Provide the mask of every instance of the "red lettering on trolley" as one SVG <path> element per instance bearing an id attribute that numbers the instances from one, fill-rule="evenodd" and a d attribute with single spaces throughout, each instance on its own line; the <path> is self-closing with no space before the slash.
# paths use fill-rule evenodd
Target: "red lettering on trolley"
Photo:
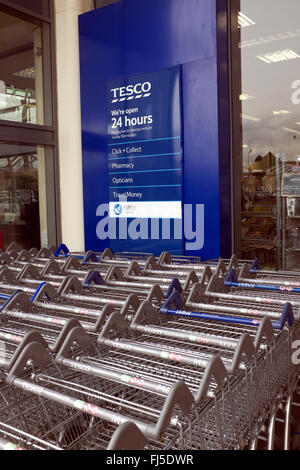
<path id="1" fill-rule="evenodd" d="M 180 354 L 170 353 L 169 358 L 171 360 L 178 361 L 176 362 L 181 362 L 182 358 L 182 356 Z"/>
<path id="2" fill-rule="evenodd" d="M 87 403 L 85 403 L 83 407 L 83 410 L 88 413 L 95 415 L 97 415 L 99 411 L 99 408 L 97 406 Z"/>

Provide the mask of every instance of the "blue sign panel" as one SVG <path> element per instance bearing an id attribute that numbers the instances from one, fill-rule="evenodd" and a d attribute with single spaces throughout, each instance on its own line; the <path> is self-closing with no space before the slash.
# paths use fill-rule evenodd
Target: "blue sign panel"
<path id="1" fill-rule="evenodd" d="M 164 250 L 208 259 L 231 256 L 230 122 L 225 116 L 230 116 L 227 53 L 227 1 L 221 0 L 124 0 L 120 0 L 108 6 L 79 16 L 82 123 L 85 246 L 86 250 L 102 251 L 109 246 L 116 250 L 158 252 Z M 170 119 L 180 115 L 170 109 L 179 95 L 174 84 L 173 93 L 174 99 L 165 100 L 166 83 L 160 83 L 160 98 L 164 104 L 160 112 L 156 112 L 154 89 L 148 90 L 147 82 L 155 81 L 154 71 L 167 71 L 174 67 L 181 67 L 180 83 L 184 164 L 181 202 L 184 208 L 181 238 L 178 233 L 168 236 L 165 219 L 159 219 L 159 228 L 154 219 L 142 219 L 144 224 L 132 231 L 136 239 L 128 238 L 120 224 L 125 221 L 122 202 L 118 198 L 126 193 L 128 204 L 151 202 L 158 202 L 159 210 L 161 202 L 176 203 L 176 186 L 165 186 L 178 184 L 176 154 L 181 152 L 178 138 L 156 141 L 147 140 L 181 136 L 179 123 L 170 128 Z M 122 139 L 114 139 L 108 126 L 112 118 L 123 120 L 126 115 L 111 115 L 111 110 L 125 110 L 137 107 L 140 112 L 127 115 L 129 119 L 153 115 L 153 121 L 130 121 L 130 130 L 139 127 L 144 128 L 139 137 L 128 134 Z M 116 225 L 115 229 L 116 243 L 108 234 L 108 220 Z M 149 229 L 154 227 L 152 239 L 146 237 L 146 221 Z M 109 200 L 113 205 L 114 216 L 109 218 Z M 135 91 L 143 98 L 134 98 L 134 85 L 138 85 Z M 166 172 L 167 178 L 162 178 L 162 172 L 153 170 L 172 170 Z M 157 186 L 154 188 L 131 188 L 131 186 Z M 177 83 L 176 72 L 170 83 Z M 150 216 L 146 210 L 142 217 Z M 143 96 L 153 91 L 153 96 Z M 152 125 L 152 132 L 146 130 Z"/>
<path id="2" fill-rule="evenodd" d="M 131 219 L 160 219 L 177 220 L 182 225 L 182 149 L 180 95 L 180 67 L 174 67 L 165 70 L 108 81 L 107 91 L 108 133 L 108 162 L 109 216 L 113 219 L 127 219 L 129 225 Z M 173 244 L 173 250 L 177 248 L 180 253 L 183 246 L 183 236 Z M 123 241 L 122 250 L 129 250 L 131 243 L 129 230 L 128 233 L 128 245 Z M 150 240 L 149 247 L 153 248 L 153 240 L 151 243 L 151 231 L 146 230 Z M 121 243 L 114 243 L 112 238 L 111 243 L 119 248 Z"/>

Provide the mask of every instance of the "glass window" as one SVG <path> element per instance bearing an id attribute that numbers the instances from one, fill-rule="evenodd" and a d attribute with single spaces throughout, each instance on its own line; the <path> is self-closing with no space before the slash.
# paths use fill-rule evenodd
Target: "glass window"
<path id="1" fill-rule="evenodd" d="M 46 188 L 45 177 L 45 149 L 43 146 L 11 144 L 0 141 L 0 245 L 1 249 L 6 249 L 9 244 L 13 241 L 19 243 L 25 250 L 47 244 Z"/>
<path id="2" fill-rule="evenodd" d="M 266 268 L 292 267 L 300 264 L 300 209 L 295 210 L 293 217 L 289 216 L 288 209 L 292 204 L 300 208 L 300 182 L 298 187 L 294 180 L 284 178 L 285 174 L 299 171 L 300 167 L 300 31 L 299 23 L 300 11 L 300 0 L 290 0 L 286 2 L 279 0 L 241 0 L 241 12 L 239 16 L 241 39 L 242 85 L 241 103 L 242 107 L 243 148 L 242 183 L 242 249 L 244 259 L 259 258 L 262 266 Z M 285 186 L 293 184 L 289 189 L 282 186 L 285 180 Z"/>
<path id="3" fill-rule="evenodd" d="M 50 12 L 50 9 L 49 0 L 10 0 L 10 1 L 20 7 L 25 8 L 39 14 L 41 14 L 45 16 L 49 16 Z"/>
<path id="4" fill-rule="evenodd" d="M 41 25 L 29 22 L 23 20 L 0 11 L 0 119 L 23 123 L 40 124 L 44 124 L 43 93 L 43 67 L 42 44 L 42 29 Z"/>

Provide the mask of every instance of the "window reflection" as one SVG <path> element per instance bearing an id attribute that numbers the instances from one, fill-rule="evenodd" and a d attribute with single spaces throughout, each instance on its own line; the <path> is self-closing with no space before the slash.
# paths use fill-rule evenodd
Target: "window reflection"
<path id="1" fill-rule="evenodd" d="M 3 239 L 3 248 L 6 249 L 10 242 L 15 241 L 19 243 L 23 248 L 28 249 L 32 247 L 40 247 L 41 243 L 41 234 L 44 241 L 47 234 L 46 217 L 46 197 L 44 171 L 44 147 L 19 145 L 0 143 L 0 240 Z"/>
<path id="2" fill-rule="evenodd" d="M 47 16 L 49 16 L 50 10 L 49 0 L 9 0 L 13 3 L 20 7 L 25 8 L 29 10 L 33 10 L 31 11 L 37 13 Z"/>
<path id="3" fill-rule="evenodd" d="M 42 87 L 43 83 L 42 44 L 42 34 L 40 25 L 28 22 L 0 11 L 0 119 L 24 123 L 43 124 L 43 91 Z"/>
<path id="4" fill-rule="evenodd" d="M 298 157 L 300 153 L 300 44 L 299 40 L 300 32 L 299 26 L 300 4 L 298 0 L 290 0 L 283 5 L 282 0 L 241 0 L 241 11 L 239 22 L 241 38 L 242 78 L 242 93 L 240 97 L 242 109 L 243 145 L 242 186 L 242 243 L 243 257 L 247 259 L 258 257 L 263 267 L 269 268 L 294 267 L 300 265 L 300 236 L 297 248 L 290 231 L 300 228 L 300 219 L 291 221 L 287 211 L 288 201 L 282 188 L 284 174 L 295 171 L 299 164 Z M 300 203 L 300 189 L 294 187 L 291 191 L 296 198 L 295 204 Z"/>

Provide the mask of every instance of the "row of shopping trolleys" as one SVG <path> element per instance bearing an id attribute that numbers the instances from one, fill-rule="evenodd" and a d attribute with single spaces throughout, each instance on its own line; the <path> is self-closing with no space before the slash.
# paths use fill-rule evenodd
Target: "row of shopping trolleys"
<path id="1" fill-rule="evenodd" d="M 0 447 L 22 449 L 138 449 L 175 450 L 285 448 L 297 447 L 298 373 L 292 347 L 297 344 L 300 283 L 296 273 L 265 272 L 260 270 L 257 262 L 241 262 L 234 256 L 229 260 L 219 260 L 203 263 L 197 258 L 172 257 L 166 252 L 157 257 L 144 253 L 112 253 L 109 249 L 101 253 L 70 253 L 65 245 L 26 251 L 13 244 L 0 257 L 0 364 L 1 368 L 0 413 Z"/>

